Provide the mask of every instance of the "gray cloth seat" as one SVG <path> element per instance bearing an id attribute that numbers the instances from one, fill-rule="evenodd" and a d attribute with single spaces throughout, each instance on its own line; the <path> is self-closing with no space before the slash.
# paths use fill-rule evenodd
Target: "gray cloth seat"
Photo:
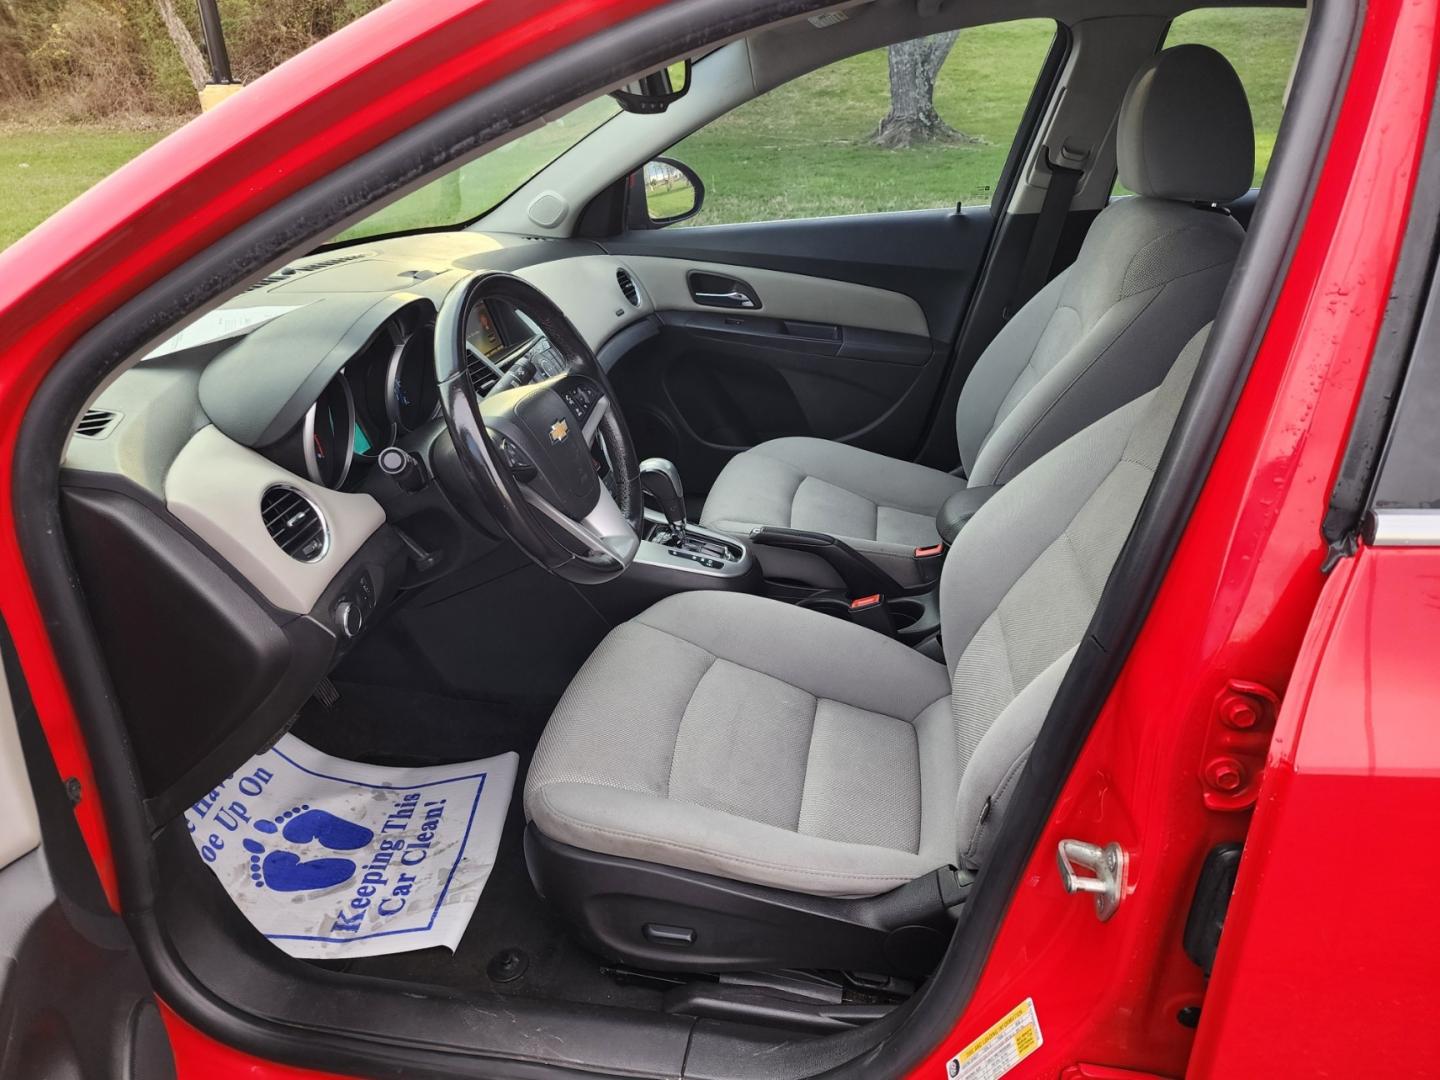
<path id="1" fill-rule="evenodd" d="M 982 861 L 1016 780 L 1142 504 L 1203 346 L 1203 331 L 1185 349 L 1163 385 L 1080 432 L 1030 467 L 988 502 L 961 533 L 940 579 L 945 665 L 929 660 L 888 637 L 822 614 L 757 596 L 704 592 L 673 595 L 611 632 L 576 676 L 544 731 L 525 785 L 525 814 L 542 835 L 574 848 L 822 897 L 873 897 L 960 859 Z"/>
<path id="2" fill-rule="evenodd" d="M 703 510 L 702 525 L 744 535 L 760 524 L 820 532 L 840 537 L 903 584 L 915 581 L 913 550 L 940 543 L 935 515 L 947 498 L 968 485 L 962 477 L 840 443 L 811 438 L 795 437 L 771 440 L 734 458 L 722 473 Z M 764 567 L 769 577 L 815 578 L 814 557 L 801 552 L 756 547 L 768 557 Z M 817 584 L 839 584 L 821 577 Z"/>
<path id="3" fill-rule="evenodd" d="M 1185 341 L 1214 318 L 1245 236 L 1241 226 L 1211 205 L 1233 199 L 1249 188 L 1253 176 L 1254 134 L 1245 92 L 1227 60 L 1206 46 L 1184 45 L 1161 52 L 1137 73 L 1124 98 L 1118 123 L 1117 152 L 1120 180 L 1138 195 L 1116 201 L 1095 218 L 1076 261 L 1030 299 L 984 350 L 962 389 L 956 408 L 956 433 L 963 478 L 820 438 L 790 438 L 765 442 L 732 458 L 713 485 L 699 519 L 709 527 L 744 535 L 759 526 L 789 527 L 833 534 L 864 553 L 905 586 L 922 583 L 913 550 L 940 542 L 935 519 L 946 498 L 961 487 L 1003 485 L 1043 454 L 1115 408 L 1156 387 Z M 767 574 L 827 587 L 840 584 L 830 567 L 810 554 L 762 547 L 756 551 Z"/>

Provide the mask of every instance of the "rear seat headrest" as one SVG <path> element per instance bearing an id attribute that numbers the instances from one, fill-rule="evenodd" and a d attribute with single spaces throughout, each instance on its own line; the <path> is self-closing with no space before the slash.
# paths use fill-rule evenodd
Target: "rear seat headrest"
<path id="1" fill-rule="evenodd" d="M 1238 197 L 1250 188 L 1254 169 L 1254 134 L 1252 117 L 1244 89 L 1231 64 L 1219 53 L 1204 45 L 1187 44 L 1164 50 L 1144 65 L 1131 81 L 1120 110 L 1117 144 L 1120 183 L 1143 196 L 1194 202 L 1225 202 Z"/>

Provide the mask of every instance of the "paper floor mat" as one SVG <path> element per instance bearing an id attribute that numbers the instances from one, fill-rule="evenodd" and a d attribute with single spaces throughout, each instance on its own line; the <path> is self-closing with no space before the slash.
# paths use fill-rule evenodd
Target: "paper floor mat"
<path id="1" fill-rule="evenodd" d="M 184 813 L 195 847 L 254 927 L 290 955 L 301 958 L 342 958 L 409 951 L 443 945 L 454 951 L 471 918 L 493 866 L 516 777 L 518 756 L 513 752 L 477 761 L 436 767 L 394 768 L 359 764 L 325 755 L 289 734 L 268 751 L 255 757 Z"/>

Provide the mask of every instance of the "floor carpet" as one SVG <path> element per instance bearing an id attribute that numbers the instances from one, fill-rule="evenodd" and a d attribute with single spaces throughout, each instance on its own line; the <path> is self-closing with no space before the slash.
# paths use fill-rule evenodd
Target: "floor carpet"
<path id="1" fill-rule="evenodd" d="M 514 750 L 521 758 L 516 787 L 494 868 L 476 911 L 456 953 L 435 949 L 325 963 L 329 968 L 370 976 L 474 989 L 508 995 L 658 1010 L 662 992 L 648 987 L 618 985 L 603 969 L 603 962 L 573 940 L 532 889 L 521 850 L 524 824 L 520 793 L 524 777 L 550 709 L 543 706 L 480 702 L 394 688 L 337 682 L 339 703 L 327 709 L 311 701 L 293 729 L 298 738 L 325 752 L 349 760 L 388 765 L 411 766 L 470 760 Z M 499 982 L 486 970 L 494 957 L 509 949 L 523 954 L 524 970 L 515 978 Z"/>

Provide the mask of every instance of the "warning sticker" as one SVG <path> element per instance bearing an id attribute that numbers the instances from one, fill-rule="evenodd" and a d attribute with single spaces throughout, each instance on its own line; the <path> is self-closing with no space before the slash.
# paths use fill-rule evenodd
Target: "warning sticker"
<path id="1" fill-rule="evenodd" d="M 1042 1045 L 1043 1041 L 1032 999 L 1027 998 L 948 1062 L 947 1074 L 955 1080 L 999 1080 Z"/>

